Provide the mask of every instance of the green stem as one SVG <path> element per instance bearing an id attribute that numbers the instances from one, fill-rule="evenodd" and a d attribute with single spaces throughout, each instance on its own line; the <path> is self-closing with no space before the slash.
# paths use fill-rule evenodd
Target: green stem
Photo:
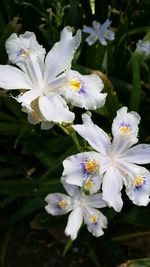
<path id="1" fill-rule="evenodd" d="M 145 231 L 147 232 L 141 232 L 129 234 L 125 235 L 112 238 L 114 240 L 112 241 L 117 241 L 124 240 L 136 237 L 140 237 L 150 235 L 150 231 Z"/>

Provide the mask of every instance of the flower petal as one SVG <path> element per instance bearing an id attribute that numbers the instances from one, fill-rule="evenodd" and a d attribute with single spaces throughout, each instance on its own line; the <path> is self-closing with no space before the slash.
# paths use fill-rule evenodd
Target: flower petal
<path id="1" fill-rule="evenodd" d="M 83 221 L 83 217 L 82 210 L 80 207 L 78 207 L 74 209 L 70 214 L 68 218 L 68 222 L 66 227 L 65 230 L 65 234 L 71 238 L 72 240 L 76 239 L 79 229 L 80 228 Z"/>
<path id="2" fill-rule="evenodd" d="M 84 114 L 82 115 L 83 123 L 82 125 L 76 125 L 72 126 L 78 133 L 79 134 L 88 141 L 89 144 L 97 151 L 103 154 L 103 155 L 107 155 L 110 149 L 111 144 L 110 140 L 108 136 L 103 130 L 93 123 L 89 115 L 88 114 Z"/>
<path id="3" fill-rule="evenodd" d="M 99 194 L 89 195 L 85 195 L 85 198 L 84 196 L 86 203 L 86 205 L 94 208 L 102 208 L 107 206 L 107 203 L 101 198 L 103 197 L 101 193 L 97 193 Z"/>
<path id="4" fill-rule="evenodd" d="M 68 123 L 72 122 L 74 119 L 74 115 L 73 113 L 69 111 L 68 107 L 66 104 L 65 100 L 58 95 L 53 93 L 50 93 L 47 97 L 45 96 L 41 96 L 39 99 L 39 108 L 42 115 L 45 120 L 47 121 L 59 123 L 65 122 Z"/>
<path id="5" fill-rule="evenodd" d="M 140 117 L 137 113 L 133 111 L 131 112 L 127 112 L 127 107 L 123 107 L 117 111 L 117 115 L 113 121 L 112 128 L 112 132 L 114 137 L 116 137 L 119 135 L 125 135 L 129 137 L 131 139 L 132 137 L 133 141 L 133 144 L 137 142 L 138 128 L 138 126 L 140 122 Z"/>
<path id="6" fill-rule="evenodd" d="M 36 55 L 39 59 L 39 60 L 43 61 L 46 52 L 44 48 L 40 45 L 37 42 L 35 34 L 32 32 L 27 31 L 23 34 L 20 34 L 18 37 L 16 33 L 13 33 L 6 41 L 6 49 L 9 59 L 12 63 L 16 64 L 21 67 L 28 59 L 30 55 Z"/>
<path id="7" fill-rule="evenodd" d="M 107 218 L 99 211 L 97 209 L 86 207 L 86 212 L 84 209 L 84 220 L 87 225 L 87 227 L 88 231 L 92 233 L 92 235 L 96 236 L 97 237 L 98 237 L 104 234 L 103 229 L 103 228 L 107 228 Z"/>
<path id="8" fill-rule="evenodd" d="M 80 195 L 79 188 L 79 187 L 75 185 L 70 184 L 66 182 L 66 177 L 64 176 L 61 177 L 61 182 L 63 185 L 63 186 L 68 194 L 72 197 L 74 197 L 72 198 L 78 197 L 79 193 Z"/>
<path id="9" fill-rule="evenodd" d="M 129 149 L 125 154 L 123 158 L 124 160 L 138 164 L 146 164 L 150 163 L 150 145 L 146 144 L 140 144 L 138 145 L 137 145 Z"/>
<path id="10" fill-rule="evenodd" d="M 86 33 L 93 34 L 95 33 L 95 30 L 91 27 L 89 27 L 85 25 L 83 25 L 83 30 L 82 31 Z"/>
<path id="11" fill-rule="evenodd" d="M 39 90 L 34 90 L 36 89 L 32 90 L 26 92 L 22 94 L 22 92 L 17 98 L 16 96 L 16 100 L 20 103 L 21 103 L 21 104 L 24 109 L 25 106 L 26 110 L 26 111 L 30 112 L 33 111 L 33 107 L 31 106 L 32 102 L 33 101 L 39 97 L 41 93 Z"/>
<path id="12" fill-rule="evenodd" d="M 120 192 L 122 188 L 123 184 L 121 175 L 118 170 L 114 167 L 110 167 L 107 171 L 105 175 L 104 175 L 102 187 L 103 193 L 103 199 L 108 203 L 110 207 L 112 207 L 118 212 L 120 212 L 122 208 L 123 204 L 123 202 L 121 196 L 121 192 Z"/>
<path id="13" fill-rule="evenodd" d="M 22 71 L 15 67 L 7 65 L 0 65 L 0 87 L 8 90 L 17 89 L 30 89 L 32 88 L 32 84 L 26 75 Z"/>
<path id="14" fill-rule="evenodd" d="M 134 140 L 127 137 L 129 136 L 123 135 L 118 136 L 120 135 L 117 136 L 117 137 L 113 139 L 112 144 L 112 152 L 111 150 L 112 155 L 115 155 L 115 157 L 122 157 L 125 153 L 126 155 L 126 151 L 128 151 L 128 150 L 133 144 L 132 140 Z"/>
<path id="15" fill-rule="evenodd" d="M 94 44 L 98 39 L 97 35 L 95 34 L 90 34 L 85 40 L 88 44 L 90 46 Z"/>
<path id="16" fill-rule="evenodd" d="M 81 41 L 81 32 L 82 31 L 78 30 L 75 36 L 72 36 L 72 31 L 70 27 L 65 27 L 61 33 L 61 35 L 60 42 L 56 43 L 47 55 L 45 61 L 45 80 L 47 84 L 49 81 L 49 79 L 53 79 L 54 78 L 67 69 L 71 67 L 71 62 L 73 58 L 73 56 Z"/>
<path id="17" fill-rule="evenodd" d="M 126 188 L 126 192 L 128 196 L 132 201 L 135 204 L 141 206 L 147 206 L 150 201 L 150 172 L 148 171 L 144 168 L 139 168 L 139 171 L 134 174 L 134 176 L 130 177 L 130 182 Z"/>
<path id="18" fill-rule="evenodd" d="M 63 87 L 59 89 L 60 94 L 66 99 L 66 101 L 70 103 L 75 106 L 87 109 L 87 110 L 92 109 L 96 109 L 104 105 L 105 103 L 106 95 L 108 94 L 100 93 L 100 92 L 103 88 L 103 84 L 101 80 L 98 75 L 94 74 L 88 75 L 81 75 L 79 72 L 71 70 L 67 72 L 67 82 Z"/>
<path id="19" fill-rule="evenodd" d="M 50 214 L 55 216 L 58 215 L 62 215 L 68 213 L 71 209 L 72 211 L 72 207 L 71 203 L 72 199 L 68 196 L 64 194 L 60 193 L 53 193 L 46 196 L 45 201 L 49 204 L 45 206 L 46 211 Z"/>

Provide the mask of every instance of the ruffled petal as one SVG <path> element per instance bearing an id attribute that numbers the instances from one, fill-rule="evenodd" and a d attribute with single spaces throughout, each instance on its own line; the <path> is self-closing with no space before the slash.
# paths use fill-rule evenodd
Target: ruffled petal
<path id="1" fill-rule="evenodd" d="M 103 155 L 107 155 L 108 154 L 110 150 L 111 144 L 110 140 L 108 136 L 103 130 L 93 123 L 89 115 L 87 114 L 83 114 L 82 118 L 83 120 L 83 124 L 81 125 L 76 125 L 72 126 L 78 133 L 79 134 L 88 141 L 89 144 L 97 151 L 103 154 Z"/>
<path id="2" fill-rule="evenodd" d="M 68 222 L 66 227 L 65 230 L 65 234 L 71 238 L 72 240 L 76 239 L 77 235 L 83 221 L 83 216 L 82 209 L 79 207 L 78 207 L 74 209 L 70 214 L 68 218 Z"/>
<path id="3" fill-rule="evenodd" d="M 63 161 L 63 168 L 64 166 L 63 176 L 65 176 L 66 182 L 70 184 L 73 184 L 79 186 L 84 186 L 87 180 L 92 179 L 97 176 L 98 176 L 99 172 L 100 164 L 100 156 L 98 153 L 94 152 L 85 152 L 83 153 L 79 153 L 75 155 L 69 157 Z M 101 180 L 100 178 L 99 176 L 99 180 Z"/>
<path id="4" fill-rule="evenodd" d="M 128 185 L 126 188 L 126 192 L 128 196 L 132 201 L 135 204 L 139 206 L 147 206 L 150 201 L 150 172 L 144 168 L 139 168 L 138 172 L 135 172 L 134 175 L 130 176 L 130 180 Z"/>
<path id="5" fill-rule="evenodd" d="M 72 201 L 71 197 L 68 196 L 64 194 L 60 193 L 53 193 L 46 196 L 45 201 L 49 204 L 45 206 L 46 211 L 50 214 L 55 216 L 56 215 L 62 215 L 68 213 L 71 209 L 72 211 L 72 204 L 71 206 Z"/>
<path id="6" fill-rule="evenodd" d="M 150 145 L 146 144 L 140 144 L 138 145 L 137 145 L 131 148 L 127 151 L 123 157 L 123 159 L 129 162 L 135 163 L 138 164 L 146 164 L 150 163 Z"/>
<path id="7" fill-rule="evenodd" d="M 137 113 L 133 111 L 131 112 L 127 112 L 127 107 L 123 107 L 117 111 L 117 115 L 113 121 L 112 128 L 112 132 L 114 137 L 116 138 L 117 136 L 124 135 L 128 137 L 128 138 L 132 140 L 133 144 L 137 142 L 137 137 L 139 128 L 138 127 L 138 126 L 140 122 L 140 117 Z"/>
<path id="8" fill-rule="evenodd" d="M 104 234 L 103 229 L 107 228 L 107 218 L 99 211 L 97 209 L 86 207 L 86 210 L 84 210 L 84 220 L 87 226 L 88 231 L 93 235 L 97 237 L 98 237 Z"/>
<path id="9" fill-rule="evenodd" d="M 69 70 L 67 74 L 67 83 L 62 86 L 59 90 L 59 92 L 66 100 L 68 102 L 75 106 L 87 109 L 87 110 L 92 109 L 96 109 L 104 105 L 105 103 L 106 95 L 108 94 L 100 93 L 103 88 L 103 83 L 99 76 L 95 74 L 87 75 L 82 75 L 78 72 Z"/>
<path id="10" fill-rule="evenodd" d="M 22 72 L 22 71 L 15 67 L 7 65 L 0 65 L 0 87 L 8 90 L 17 89 L 32 89 L 33 87 L 32 83 L 31 82 L 28 78 L 25 73 Z"/>
<path id="11" fill-rule="evenodd" d="M 49 81 L 49 80 L 54 78 L 66 70 L 71 68 L 71 62 L 73 58 L 75 52 L 79 45 L 81 41 L 81 32 L 82 31 L 78 30 L 75 36 L 72 36 L 72 31 L 70 27 L 65 27 L 61 33 L 60 42 L 56 43 L 47 55 L 46 57 L 45 64 L 45 77 L 46 85 Z"/>
<path id="12" fill-rule="evenodd" d="M 74 120 L 74 113 L 70 112 L 67 105 L 66 104 L 65 100 L 60 96 L 54 93 L 50 93 L 47 97 L 45 96 L 41 96 L 39 99 L 39 108 L 44 120 L 52 122 L 61 123 L 63 122 L 70 123 Z"/>
<path id="13" fill-rule="evenodd" d="M 104 175 L 102 187 L 103 193 L 103 199 L 107 202 L 109 206 L 114 208 L 117 212 L 120 212 L 122 208 L 123 204 L 123 202 L 121 196 L 121 192 L 120 192 L 123 186 L 122 178 L 121 175 L 118 170 L 114 167 L 110 167 L 107 171 L 105 175 Z"/>
<path id="14" fill-rule="evenodd" d="M 6 41 L 6 49 L 9 59 L 12 63 L 16 64 L 21 67 L 28 59 L 31 55 L 35 55 L 43 62 L 46 51 L 45 50 L 42 46 L 38 44 L 35 34 L 33 32 L 29 32 L 27 30 L 24 34 L 20 34 L 18 37 L 16 33 L 13 33 Z"/>

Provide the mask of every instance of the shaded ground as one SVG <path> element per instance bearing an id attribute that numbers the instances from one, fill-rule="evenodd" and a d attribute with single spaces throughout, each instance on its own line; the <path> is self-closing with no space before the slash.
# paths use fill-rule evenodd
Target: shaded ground
<path id="1" fill-rule="evenodd" d="M 16 235 L 13 231 L 13 234 L 10 239 L 7 243 L 7 237 L 3 245 L 3 254 L 5 254 L 5 260 L 2 262 L 4 263 L 2 267 L 64 267 L 62 266 L 71 267 L 89 267 L 93 266 L 106 267 L 117 267 L 123 262 L 125 262 L 129 259 L 150 257 L 150 235 L 146 234 L 145 236 L 135 237 L 131 239 L 117 240 L 114 242 L 112 242 L 106 232 L 105 238 L 102 237 L 97 239 L 92 237 L 83 229 L 79 237 L 73 244 L 68 251 L 64 258 L 62 255 L 67 240 L 63 233 L 63 228 L 55 228 L 49 232 L 42 230 L 21 229 Z M 4 246 L 7 247 L 5 252 Z"/>

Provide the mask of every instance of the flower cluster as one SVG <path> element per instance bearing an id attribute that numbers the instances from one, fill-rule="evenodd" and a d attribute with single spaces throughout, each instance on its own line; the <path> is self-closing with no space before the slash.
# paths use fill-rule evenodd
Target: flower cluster
<path id="1" fill-rule="evenodd" d="M 100 128 L 94 124 L 88 114 L 83 114 L 83 124 L 72 126 L 91 146 L 95 151 L 90 151 L 76 154 L 66 158 L 63 162 L 64 169 L 61 181 L 66 189 L 71 198 L 63 194 L 49 194 L 46 198 L 48 205 L 46 206 L 46 210 L 53 215 L 63 214 L 73 210 L 69 216 L 68 223 L 65 231 L 66 235 L 70 235 L 72 239 L 76 238 L 78 230 L 83 220 L 87 225 L 89 231 L 97 237 L 103 234 L 102 228 L 106 228 L 107 221 L 103 214 L 93 208 L 101 208 L 106 206 L 113 207 L 117 213 L 121 211 L 123 204 L 121 196 L 121 191 L 124 185 L 128 196 L 134 204 L 146 206 L 150 200 L 150 172 L 145 168 L 138 165 L 150 163 L 150 145 L 142 144 L 135 145 L 138 141 L 137 137 L 138 133 L 138 127 L 140 120 L 140 116 L 135 112 L 127 112 L 127 107 L 122 107 L 117 113 L 117 115 L 113 122 L 112 127 L 113 140 L 111 141 L 109 136 Z M 103 193 L 97 193 L 100 189 Z"/>
<path id="2" fill-rule="evenodd" d="M 68 194 L 58 193 L 51 193 L 44 199 L 47 203 L 46 210 L 50 215 L 62 215 L 70 212 L 65 232 L 73 241 L 77 236 L 78 232 L 83 222 L 87 225 L 87 230 L 97 237 L 102 235 L 104 230 L 107 226 L 107 218 L 103 215 L 99 209 L 107 206 L 113 207 L 115 211 L 120 212 L 123 205 L 121 191 L 124 185 L 127 194 L 134 204 L 146 206 L 150 200 L 150 173 L 146 168 L 139 166 L 150 163 L 150 145 L 142 144 L 137 144 L 138 140 L 138 136 L 140 117 L 136 112 L 128 112 L 127 107 L 123 107 L 117 111 L 118 112 L 112 123 L 112 138 L 98 126 L 94 124 L 89 113 L 82 114 L 83 124 L 72 125 L 73 130 L 86 140 L 91 147 L 90 151 L 87 151 L 70 156 L 63 161 L 64 170 L 61 178 L 61 182 Z M 106 94 L 100 92 L 103 88 L 103 83 L 97 74 L 83 75 L 76 71 L 71 69 L 71 63 L 75 52 L 79 46 L 81 41 L 81 32 L 79 29 L 74 37 L 70 27 L 65 27 L 61 33 L 60 41 L 53 46 L 49 53 L 45 56 L 45 50 L 37 41 L 34 33 L 26 32 L 18 37 L 15 33 L 10 36 L 6 42 L 6 48 L 10 62 L 17 66 L 7 65 L 0 65 L 0 86 L 6 90 L 19 89 L 20 92 L 16 99 L 21 104 L 23 111 L 27 113 L 29 122 L 33 124 L 41 123 L 41 128 L 46 129 L 50 128 L 56 123 L 72 123 L 74 119 L 74 113 L 69 110 L 68 104 L 89 110 L 98 108 L 105 104 Z M 86 40 L 90 46 L 99 39 L 101 44 L 106 45 L 108 40 L 114 40 L 114 33 L 108 28 L 111 22 L 107 20 L 102 25 L 94 20 L 92 28 L 84 26 L 83 31 L 91 34 Z M 137 48 L 148 54 L 149 44 L 145 45 L 139 41 Z"/>
<path id="3" fill-rule="evenodd" d="M 74 37 L 72 35 L 72 31 L 70 27 L 65 27 L 61 33 L 60 41 L 53 46 L 49 53 L 45 57 L 46 51 L 41 45 L 39 45 L 33 32 L 26 32 L 18 37 L 14 32 L 6 41 L 6 49 L 10 62 L 18 67 L 16 67 L 9 65 L 0 65 L 0 87 L 1 87 L 7 90 L 18 89 L 21 91 L 19 95 L 16 99 L 22 106 L 23 111 L 27 113 L 29 122 L 33 124 L 41 122 L 41 128 L 46 129 L 51 128 L 54 123 L 71 123 L 74 119 L 74 113 L 69 110 L 68 103 L 78 107 L 84 108 L 88 110 L 95 109 L 104 105 L 106 97 L 106 93 L 100 93 L 103 88 L 103 83 L 97 74 L 86 75 L 81 75 L 79 72 L 71 70 L 71 62 L 75 52 L 81 41 L 81 32 L 79 29 Z"/>

